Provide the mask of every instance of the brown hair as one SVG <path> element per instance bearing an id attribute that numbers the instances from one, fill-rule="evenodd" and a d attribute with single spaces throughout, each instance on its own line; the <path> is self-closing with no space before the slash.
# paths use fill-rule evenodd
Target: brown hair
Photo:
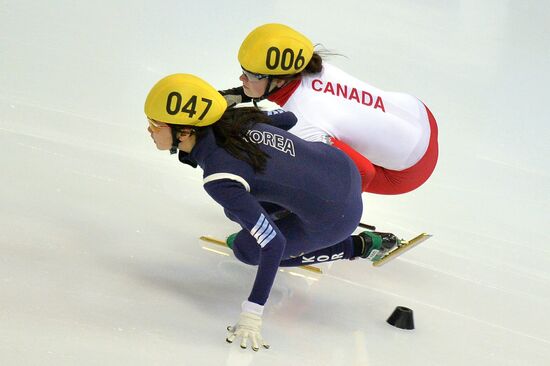
<path id="1" fill-rule="evenodd" d="M 305 68 L 300 74 L 304 73 L 311 74 L 315 74 L 321 72 L 323 65 L 322 67 L 323 60 L 320 54 L 316 52 L 314 52 L 309 62 L 306 66 Z"/>
<path id="2" fill-rule="evenodd" d="M 214 133 L 217 145 L 225 149 L 230 155 L 251 165 L 255 172 L 263 172 L 269 155 L 260 149 L 258 145 L 250 141 L 247 137 L 247 133 L 252 126 L 257 123 L 262 123 L 271 124 L 271 119 L 257 108 L 252 107 L 242 108 L 230 108 L 225 111 L 220 120 L 210 126 Z M 196 128 L 197 141 L 206 134 L 206 128 Z"/>
<path id="3" fill-rule="evenodd" d="M 296 79 L 305 74 L 316 74 L 322 71 L 323 67 L 323 61 L 325 57 L 332 56 L 344 56 L 340 54 L 329 50 L 323 49 L 319 51 L 314 51 L 312 57 L 306 66 L 301 72 L 296 74 L 282 75 L 273 76 L 274 79 L 284 80 L 288 81 Z"/>

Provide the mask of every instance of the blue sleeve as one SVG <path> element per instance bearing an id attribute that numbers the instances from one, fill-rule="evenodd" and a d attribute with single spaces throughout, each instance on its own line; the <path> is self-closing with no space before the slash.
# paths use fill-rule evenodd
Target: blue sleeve
<path id="1" fill-rule="evenodd" d="M 228 179 L 221 179 L 206 183 L 204 187 L 207 193 L 224 208 L 226 214 L 236 221 L 256 239 L 260 252 L 260 258 L 255 281 L 248 300 L 263 306 L 267 300 L 281 261 L 286 244 L 286 239 L 261 205 L 246 189 L 240 182 Z"/>
<path id="2" fill-rule="evenodd" d="M 284 130 L 289 130 L 295 125 L 297 121 L 297 117 L 291 112 L 285 111 L 281 109 L 266 112 L 267 116 L 271 119 L 271 125 Z"/>

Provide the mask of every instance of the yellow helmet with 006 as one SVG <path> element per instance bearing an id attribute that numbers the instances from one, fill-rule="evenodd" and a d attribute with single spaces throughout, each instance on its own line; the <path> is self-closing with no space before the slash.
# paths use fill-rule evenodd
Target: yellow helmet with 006
<path id="1" fill-rule="evenodd" d="M 238 59 L 242 67 L 246 70 L 257 74 L 268 75 L 289 75 L 299 73 L 306 67 L 312 56 L 314 51 L 314 46 L 310 40 L 300 33 L 286 25 L 274 23 L 269 23 L 256 28 L 248 35 L 242 43 L 238 55 Z"/>
<path id="2" fill-rule="evenodd" d="M 191 74 L 173 74 L 163 78 L 155 84 L 149 92 L 145 102 L 144 110 L 147 117 L 153 120 L 170 124 L 185 125 L 195 126 L 199 127 L 211 125 L 219 120 L 227 108 L 227 103 L 225 99 L 218 91 L 205 81 Z"/>

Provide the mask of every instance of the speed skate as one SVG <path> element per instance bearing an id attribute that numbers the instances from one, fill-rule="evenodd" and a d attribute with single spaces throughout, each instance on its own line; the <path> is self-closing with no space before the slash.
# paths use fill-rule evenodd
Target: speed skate
<path id="1" fill-rule="evenodd" d="M 373 262 L 373 266 L 377 267 L 381 266 L 390 261 L 396 258 L 405 252 L 409 250 L 430 238 L 432 235 L 426 233 L 422 233 L 417 236 L 409 240 L 401 240 L 397 247 L 390 251 L 385 256 L 378 260 Z"/>

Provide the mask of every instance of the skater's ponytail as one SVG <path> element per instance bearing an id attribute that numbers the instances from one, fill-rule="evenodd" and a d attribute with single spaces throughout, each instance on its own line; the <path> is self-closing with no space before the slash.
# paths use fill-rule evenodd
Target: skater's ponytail
<path id="1" fill-rule="evenodd" d="M 255 172 L 263 172 L 265 168 L 269 155 L 260 149 L 258 145 L 250 141 L 247 136 L 249 129 L 256 123 L 263 123 L 270 124 L 272 120 L 257 108 L 249 107 L 251 108 L 231 108 L 225 111 L 220 120 L 211 126 L 216 139 L 216 143 L 237 159 L 244 161 L 251 165 Z M 206 132 L 206 128 L 201 128 L 196 131 L 198 141 Z"/>

